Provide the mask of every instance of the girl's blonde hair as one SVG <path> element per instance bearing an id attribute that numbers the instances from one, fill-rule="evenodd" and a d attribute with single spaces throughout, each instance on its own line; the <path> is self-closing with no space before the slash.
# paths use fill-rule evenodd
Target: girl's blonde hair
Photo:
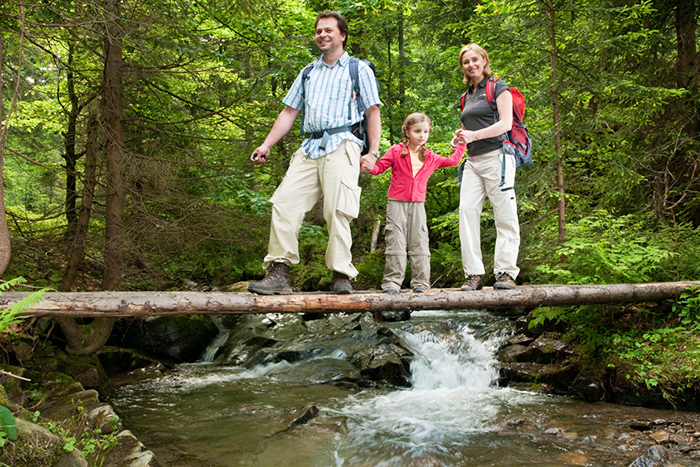
<path id="1" fill-rule="evenodd" d="M 419 123 L 427 122 L 429 127 L 429 132 L 433 131 L 430 118 L 426 115 L 422 113 L 413 113 L 407 116 L 402 126 L 402 129 L 404 146 L 401 153 L 401 157 L 406 156 L 409 152 L 408 136 L 407 133 L 412 125 Z M 421 162 L 424 162 L 426 153 L 424 146 L 420 146 L 418 153 L 418 157 Z"/>
<path id="2" fill-rule="evenodd" d="M 463 55 L 470 51 L 474 51 L 480 55 L 481 55 L 485 62 L 484 69 L 484 76 L 489 77 L 493 75 L 490 64 L 490 60 L 487 52 L 481 47 L 475 43 L 470 44 L 466 45 L 461 49 L 459 56 L 459 61 L 460 69 L 462 66 Z M 463 79 L 463 83 L 468 86 L 472 84 L 471 79 L 465 74 Z M 462 67 L 463 73 L 464 71 Z"/>

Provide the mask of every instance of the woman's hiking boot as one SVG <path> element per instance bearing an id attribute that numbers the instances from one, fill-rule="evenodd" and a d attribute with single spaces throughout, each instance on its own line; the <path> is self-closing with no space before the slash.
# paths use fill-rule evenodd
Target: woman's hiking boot
<path id="1" fill-rule="evenodd" d="M 349 277 L 345 274 L 335 271 L 333 272 L 332 287 L 332 291 L 336 294 L 351 294 L 353 290 L 350 281 Z"/>
<path id="2" fill-rule="evenodd" d="M 253 293 L 264 295 L 283 294 L 290 294 L 292 293 L 289 269 L 289 265 L 279 262 L 272 262 L 267 270 L 266 276 L 259 282 L 251 282 L 248 287 L 248 290 Z"/>
<path id="3" fill-rule="evenodd" d="M 514 279 L 507 273 L 503 272 L 497 275 L 496 282 L 492 288 L 502 290 L 509 289 L 514 289 L 516 286 Z"/>
<path id="4" fill-rule="evenodd" d="M 483 275 L 469 275 L 464 283 L 461 287 L 461 291 L 474 291 L 482 289 L 483 285 Z"/>

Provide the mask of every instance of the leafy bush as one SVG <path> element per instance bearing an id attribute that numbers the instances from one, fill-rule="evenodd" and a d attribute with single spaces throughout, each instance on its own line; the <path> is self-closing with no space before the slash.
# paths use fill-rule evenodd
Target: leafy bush
<path id="1" fill-rule="evenodd" d="M 548 258 L 541 258 L 541 263 L 535 268 L 542 276 L 541 281 L 546 282 L 573 284 L 626 283 L 648 282 L 657 278 L 662 270 L 662 263 L 676 257 L 676 253 L 655 244 L 652 232 L 647 231 L 643 222 L 630 215 L 615 217 L 603 209 L 566 226 L 569 240 L 556 246 L 552 255 Z"/>

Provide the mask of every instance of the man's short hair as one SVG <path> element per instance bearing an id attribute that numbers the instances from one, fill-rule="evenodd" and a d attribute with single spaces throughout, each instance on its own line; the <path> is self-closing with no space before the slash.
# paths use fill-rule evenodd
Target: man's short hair
<path id="1" fill-rule="evenodd" d="M 339 13 L 335 11 L 326 11 L 318 14 L 314 27 L 316 28 L 320 20 L 326 18 L 336 18 L 338 26 L 340 32 L 346 36 L 343 42 L 343 47 L 345 47 L 349 33 L 349 30 L 347 20 Z"/>

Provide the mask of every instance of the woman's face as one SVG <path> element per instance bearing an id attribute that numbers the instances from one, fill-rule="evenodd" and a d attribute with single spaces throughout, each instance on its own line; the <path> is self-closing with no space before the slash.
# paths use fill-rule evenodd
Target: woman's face
<path id="1" fill-rule="evenodd" d="M 478 82 L 482 80 L 484 76 L 484 70 L 486 63 L 483 57 L 477 51 L 469 50 L 462 55 L 462 60 L 461 64 L 464 74 L 474 82 Z"/>

